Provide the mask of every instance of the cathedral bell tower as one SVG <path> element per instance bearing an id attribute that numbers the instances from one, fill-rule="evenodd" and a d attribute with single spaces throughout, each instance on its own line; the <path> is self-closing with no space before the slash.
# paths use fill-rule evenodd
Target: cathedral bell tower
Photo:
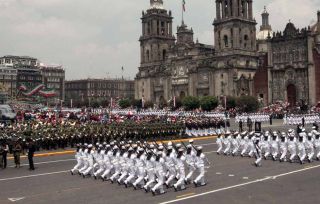
<path id="1" fill-rule="evenodd" d="M 253 0 L 216 0 L 216 17 L 214 21 L 215 45 L 216 51 L 225 51 L 232 50 L 236 49 L 246 51 L 256 51 L 256 22 L 253 17 Z"/>
<path id="2" fill-rule="evenodd" d="M 213 22 L 214 30 L 215 51 L 218 58 L 216 65 L 215 80 L 216 78 L 215 94 L 218 95 L 240 96 L 245 95 L 253 95 L 253 79 L 257 66 L 258 56 L 257 58 L 256 35 L 256 22 L 253 16 L 253 0 L 216 0 L 216 17 Z"/>
<path id="3" fill-rule="evenodd" d="M 163 93 L 164 87 L 160 91 L 159 84 L 163 84 L 161 79 L 165 74 L 164 70 L 165 68 L 164 63 L 165 63 L 169 49 L 175 44 L 175 38 L 172 31 L 172 24 L 173 18 L 171 12 L 166 10 L 163 5 L 163 0 L 150 0 L 150 8 L 142 12 L 142 34 L 139 40 L 140 42 L 140 64 L 139 71 L 136 77 L 135 84 L 135 99 L 142 99 L 145 101 L 154 101 L 156 97 L 155 95 L 155 83 L 158 81 L 157 93 L 162 96 L 166 93 Z"/>
<path id="4" fill-rule="evenodd" d="M 171 11 L 167 12 L 163 7 L 163 0 L 150 0 L 150 8 L 146 12 L 142 11 L 142 36 L 140 37 L 141 59 L 141 65 L 164 61 L 166 57 L 169 47 L 175 43 L 175 39 L 172 33 L 172 22 L 173 18 L 171 15 Z"/>

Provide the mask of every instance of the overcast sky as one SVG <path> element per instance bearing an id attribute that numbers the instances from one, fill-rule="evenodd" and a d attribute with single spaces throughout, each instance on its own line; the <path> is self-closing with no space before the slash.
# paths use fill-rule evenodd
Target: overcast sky
<path id="1" fill-rule="evenodd" d="M 140 19 L 142 11 L 148 9 L 150 0 L 0 0 L 0 55 L 26 55 L 38 58 L 42 62 L 50 64 L 61 64 L 65 67 L 67 79 L 115 77 L 121 77 L 121 67 L 124 66 L 124 75 L 133 79 L 138 70 L 139 62 L 139 46 L 138 39 L 141 33 L 141 24 Z M 283 30 L 289 19 L 298 27 L 304 27 L 316 21 L 316 12 L 320 7 L 320 0 L 254 0 L 254 14 L 259 26 L 261 22 L 261 13 L 265 4 L 270 14 L 270 22 L 274 30 Z M 193 28 L 196 37 L 200 42 L 213 45 L 213 28 L 212 24 L 215 14 L 215 0 L 186 0 L 185 23 Z M 181 0 L 164 0 L 165 8 L 173 11 L 174 21 L 174 34 L 176 31 L 176 27 L 181 21 Z"/>

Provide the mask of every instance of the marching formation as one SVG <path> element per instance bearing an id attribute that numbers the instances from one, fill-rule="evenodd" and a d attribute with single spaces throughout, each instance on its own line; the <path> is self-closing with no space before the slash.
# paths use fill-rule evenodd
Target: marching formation
<path id="1" fill-rule="evenodd" d="M 297 135 L 293 129 L 288 130 L 288 132 L 266 131 L 261 133 L 249 132 L 246 131 L 241 133 L 237 132 L 228 132 L 224 135 L 218 135 L 217 142 L 218 147 L 217 154 L 221 154 L 228 155 L 246 157 L 256 157 L 255 166 L 261 166 L 262 157 L 266 160 L 270 158 L 275 161 L 285 162 L 288 161 L 292 163 L 298 161 L 302 164 L 304 164 L 306 160 L 313 163 L 314 159 L 320 160 L 320 133 L 315 126 L 312 131 L 308 132 L 303 128 Z"/>
<path id="2" fill-rule="evenodd" d="M 317 114 L 311 114 L 307 115 L 293 115 L 285 116 L 283 119 L 284 124 L 287 125 L 295 125 L 304 124 L 302 125 L 308 124 L 319 123 L 320 121 L 320 116 Z"/>
<path id="3" fill-rule="evenodd" d="M 72 176 L 77 173 L 84 178 L 89 177 L 99 178 L 105 181 L 109 181 L 112 183 L 117 183 L 126 187 L 133 187 L 135 190 L 142 189 L 146 192 L 152 192 L 153 195 L 165 193 L 165 188 L 173 188 L 177 191 L 186 189 L 186 185 L 193 183 L 195 187 L 206 185 L 205 176 L 205 165 L 211 165 L 202 151 L 202 146 L 193 146 L 193 140 L 190 140 L 188 146 L 183 143 L 174 144 L 168 141 L 168 144 L 153 142 L 154 143 L 128 141 L 128 142 L 114 140 L 109 143 L 98 144 L 89 144 L 77 145 L 76 157 L 77 163 L 71 171 Z"/>

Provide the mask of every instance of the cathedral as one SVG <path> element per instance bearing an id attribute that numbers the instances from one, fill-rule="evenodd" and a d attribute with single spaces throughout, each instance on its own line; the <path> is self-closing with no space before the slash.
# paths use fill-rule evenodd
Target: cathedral
<path id="1" fill-rule="evenodd" d="M 253 16 L 253 0 L 216 0 L 216 17 L 213 22 L 214 30 L 214 46 L 202 44 L 194 40 L 194 31 L 183 22 L 177 28 L 176 37 L 172 29 L 173 17 L 171 11 L 167 11 L 163 5 L 163 0 L 150 0 L 150 8 L 142 12 L 142 34 L 140 38 L 140 67 L 135 79 L 135 98 L 141 99 L 159 104 L 177 97 L 181 99 L 186 96 L 235 96 L 250 95 L 258 97 L 266 104 L 281 100 L 296 103 L 302 99 L 311 104 L 315 104 L 320 98 L 320 83 L 315 80 L 320 73 L 320 15 L 318 11 L 318 22 L 311 27 L 299 30 L 292 23 L 288 23 L 284 32 L 273 32 L 269 23 L 269 15 L 266 10 L 262 14 L 262 26 L 257 34 L 256 29 L 256 22 Z"/>

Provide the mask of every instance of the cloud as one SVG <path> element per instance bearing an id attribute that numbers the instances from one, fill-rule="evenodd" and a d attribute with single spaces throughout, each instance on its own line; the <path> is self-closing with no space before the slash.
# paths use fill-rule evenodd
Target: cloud
<path id="1" fill-rule="evenodd" d="M 141 11 L 148 9 L 150 0 L 27 0 L 0 0 L 0 23 L 1 27 L 0 50 L 0 55 L 29 55 L 37 58 L 46 63 L 62 64 L 66 69 L 66 78 L 73 79 L 91 77 L 105 77 L 108 72 L 110 76 L 121 76 L 121 66 L 125 67 L 125 76 L 133 78 L 138 70 L 140 57 L 139 38 L 141 34 Z M 274 30 L 283 30 L 289 19 L 299 27 L 306 27 L 316 16 L 316 8 L 320 8 L 320 2 L 316 0 L 255 0 L 254 9 L 256 20 L 260 23 L 260 15 L 263 10 L 263 6 L 267 5 L 270 16 L 270 21 Z M 214 39 L 212 22 L 215 16 L 215 4 L 213 0 L 186 0 L 186 6 L 187 10 L 184 14 L 185 23 L 194 30 L 195 39 L 198 38 L 201 43 L 212 44 Z M 172 10 L 174 21 L 173 32 L 176 33 L 176 26 L 181 23 L 181 1 L 164 0 L 166 9 Z"/>

